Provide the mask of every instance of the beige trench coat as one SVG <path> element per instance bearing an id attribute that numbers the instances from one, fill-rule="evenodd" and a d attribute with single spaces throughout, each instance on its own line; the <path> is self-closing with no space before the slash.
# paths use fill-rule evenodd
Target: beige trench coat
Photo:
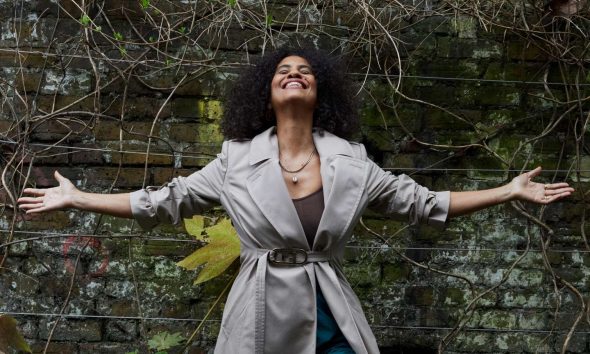
<path id="1" fill-rule="evenodd" d="M 355 353 L 378 353 L 379 349 L 357 298 L 342 272 L 342 262 L 345 246 L 355 225 L 367 206 L 391 217 L 407 219 L 411 224 L 423 223 L 441 227 L 446 223 L 450 192 L 431 192 L 404 175 L 396 176 L 384 171 L 366 157 L 365 148 L 360 144 L 348 142 L 329 133 L 314 131 L 314 140 L 320 159 L 325 207 L 311 251 L 284 182 L 278 162 L 278 148 L 275 130 L 271 128 L 248 141 L 225 141 L 219 157 L 199 171 L 187 177 L 176 178 L 161 188 L 149 188 L 131 193 L 131 205 L 134 216 L 143 228 L 149 229 L 161 222 L 176 224 L 215 205 L 222 204 L 232 220 L 241 240 L 241 268 L 227 299 L 215 352 L 226 354 L 251 353 L 314 354 L 316 350 L 316 283 L 320 286 L 335 319 Z M 272 262 L 285 255 L 271 252 L 277 248 L 300 249 L 309 251 L 307 263 L 294 265 L 278 265 Z M 298 253 L 294 256 L 295 262 L 301 262 L 306 255 Z"/>

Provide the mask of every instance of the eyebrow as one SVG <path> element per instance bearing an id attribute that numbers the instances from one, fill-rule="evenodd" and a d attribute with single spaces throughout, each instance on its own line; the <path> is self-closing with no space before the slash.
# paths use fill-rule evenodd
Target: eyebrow
<path id="1" fill-rule="evenodd" d="M 289 68 L 292 66 L 289 64 L 283 64 L 279 66 L 278 65 L 277 70 L 280 70 L 282 68 Z M 307 68 L 310 70 L 312 70 L 310 66 L 305 64 L 300 64 L 298 67 L 298 69 Z"/>

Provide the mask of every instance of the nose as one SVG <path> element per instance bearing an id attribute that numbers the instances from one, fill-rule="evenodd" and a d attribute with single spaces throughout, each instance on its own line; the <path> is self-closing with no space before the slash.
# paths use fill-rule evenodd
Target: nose
<path id="1" fill-rule="evenodd" d="M 301 75 L 297 69 L 291 69 L 288 74 L 287 77 L 290 78 L 301 78 Z"/>

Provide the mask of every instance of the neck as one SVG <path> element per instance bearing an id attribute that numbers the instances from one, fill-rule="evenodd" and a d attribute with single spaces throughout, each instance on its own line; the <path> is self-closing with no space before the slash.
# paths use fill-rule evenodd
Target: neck
<path id="1" fill-rule="evenodd" d="M 293 117 L 277 116 L 277 138 L 280 152 L 282 156 L 293 158 L 302 155 L 309 154 L 314 149 L 314 145 L 312 133 L 312 127 L 313 117 L 311 115 L 307 117 Z"/>

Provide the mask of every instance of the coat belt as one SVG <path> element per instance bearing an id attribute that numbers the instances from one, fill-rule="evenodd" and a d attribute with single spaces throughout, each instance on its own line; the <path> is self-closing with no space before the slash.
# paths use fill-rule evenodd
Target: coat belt
<path id="1" fill-rule="evenodd" d="M 266 287 L 265 283 L 266 277 L 266 270 L 269 265 L 283 267 L 304 265 L 310 263 L 331 261 L 332 255 L 328 252 L 307 251 L 303 249 L 293 248 L 277 248 L 273 249 L 251 248 L 247 248 L 241 250 L 241 256 L 245 258 L 257 257 L 258 261 L 256 271 L 256 286 L 255 329 L 255 354 L 264 354 L 265 340 L 265 323 L 266 295 Z"/>

